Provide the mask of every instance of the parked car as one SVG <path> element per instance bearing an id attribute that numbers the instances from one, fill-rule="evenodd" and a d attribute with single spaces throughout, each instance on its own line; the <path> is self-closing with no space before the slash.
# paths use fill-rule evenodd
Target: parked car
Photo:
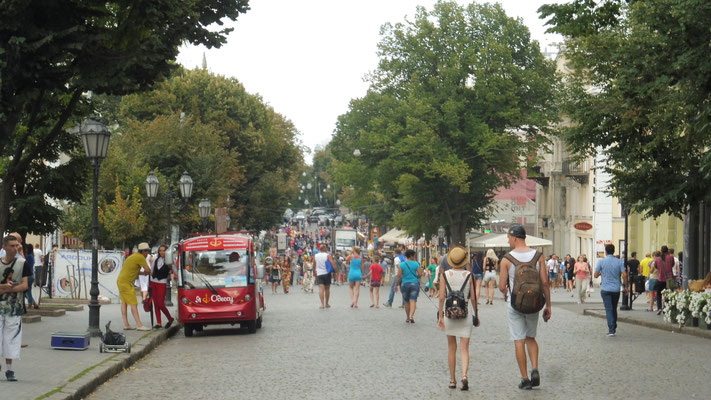
<path id="1" fill-rule="evenodd" d="M 297 221 L 303 221 L 307 219 L 306 215 L 302 212 L 298 212 L 294 217 L 293 219 Z"/>

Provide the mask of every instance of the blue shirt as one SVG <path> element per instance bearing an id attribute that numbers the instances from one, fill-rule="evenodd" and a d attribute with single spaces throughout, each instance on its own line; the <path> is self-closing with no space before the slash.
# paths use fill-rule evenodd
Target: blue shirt
<path id="1" fill-rule="evenodd" d="M 595 272 L 600 272 L 602 280 L 601 285 L 601 290 L 612 292 L 619 292 L 621 285 L 621 274 L 626 271 L 623 261 L 611 255 L 607 255 L 604 259 L 599 260 L 596 267 Z"/>
<path id="2" fill-rule="evenodd" d="M 418 262 L 412 261 L 400 262 L 399 266 L 402 270 L 402 278 L 401 283 L 418 283 L 419 281 L 417 275 L 417 270 L 420 266 Z"/>

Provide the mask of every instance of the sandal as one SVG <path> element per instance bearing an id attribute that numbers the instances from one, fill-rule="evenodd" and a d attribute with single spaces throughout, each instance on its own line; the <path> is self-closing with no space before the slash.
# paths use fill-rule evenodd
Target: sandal
<path id="1" fill-rule="evenodd" d="M 454 380 L 450 381 L 448 388 L 449 387 L 451 389 L 456 389 L 456 382 L 457 381 Z"/>
<path id="2" fill-rule="evenodd" d="M 462 384 L 461 389 L 463 391 L 467 391 L 469 388 L 468 384 L 468 380 L 467 377 L 463 377 L 461 381 Z"/>

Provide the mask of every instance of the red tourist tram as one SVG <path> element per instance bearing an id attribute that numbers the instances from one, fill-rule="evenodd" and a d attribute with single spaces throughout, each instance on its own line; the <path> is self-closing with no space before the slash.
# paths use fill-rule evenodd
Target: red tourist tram
<path id="1" fill-rule="evenodd" d="M 225 233 L 220 235 L 200 236 L 183 240 L 178 245 L 178 321 L 184 325 L 185 336 L 191 337 L 194 331 L 202 331 L 203 327 L 214 324 L 234 324 L 239 323 L 241 327 L 247 327 L 251 334 L 263 325 L 264 300 L 260 284 L 264 271 L 256 258 L 255 247 L 251 236 L 243 233 Z"/>

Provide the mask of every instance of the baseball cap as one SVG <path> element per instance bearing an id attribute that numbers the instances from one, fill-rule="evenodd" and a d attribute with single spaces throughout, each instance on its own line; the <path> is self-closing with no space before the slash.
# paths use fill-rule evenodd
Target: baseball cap
<path id="1" fill-rule="evenodd" d="M 520 225 L 514 225 L 509 228 L 508 233 L 510 235 L 514 237 L 522 239 L 526 239 L 526 232 L 524 228 Z"/>

